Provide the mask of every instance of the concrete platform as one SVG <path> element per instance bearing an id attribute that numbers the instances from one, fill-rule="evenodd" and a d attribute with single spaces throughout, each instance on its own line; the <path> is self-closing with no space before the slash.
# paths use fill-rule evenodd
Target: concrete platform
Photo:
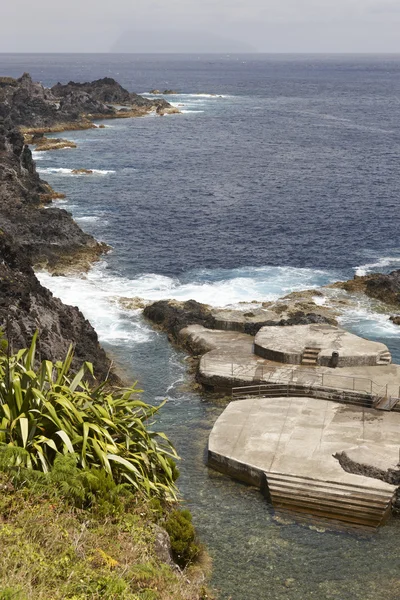
<path id="1" fill-rule="evenodd" d="M 377 479 L 349 473 L 343 470 L 334 454 L 344 452 L 355 462 L 382 470 L 395 469 L 399 461 L 399 448 L 400 414 L 384 413 L 369 409 L 361 409 L 312 398 L 280 397 L 276 398 L 257 398 L 230 403 L 215 424 L 209 438 L 209 465 L 222 472 L 266 490 L 274 505 L 350 523 L 375 527 L 382 523 L 390 512 L 391 503 L 396 487 Z"/>
<path id="2" fill-rule="evenodd" d="M 190 325 L 179 332 L 180 343 L 194 354 L 201 355 L 198 371 L 198 378 L 201 383 L 213 391 L 227 395 L 231 395 L 232 387 L 268 383 L 278 383 L 287 384 L 291 382 L 312 386 L 317 385 L 339 390 L 357 391 L 370 394 L 386 393 L 393 397 L 400 397 L 400 366 L 395 364 L 348 367 L 337 369 L 321 366 L 309 367 L 301 365 L 285 364 L 261 358 L 253 353 L 254 337 L 240 332 L 212 330 L 199 325 Z M 295 326 L 284 329 L 293 330 Z"/>
<path id="3" fill-rule="evenodd" d="M 391 363 L 391 356 L 385 344 L 364 339 L 340 328 L 324 324 L 312 324 L 287 327 L 264 327 L 255 335 L 254 353 L 263 358 L 286 364 L 300 365 L 308 360 L 303 358 L 307 355 L 307 348 L 311 353 L 315 350 L 315 365 L 333 367 L 373 366 Z M 338 365 L 333 364 L 332 353 L 338 353 Z"/>

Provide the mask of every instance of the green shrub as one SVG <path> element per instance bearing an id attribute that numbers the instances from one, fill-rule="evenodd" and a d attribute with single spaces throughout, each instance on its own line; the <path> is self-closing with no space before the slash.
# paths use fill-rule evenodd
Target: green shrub
<path id="1" fill-rule="evenodd" d="M 195 529 L 192 523 L 192 517 L 190 511 L 186 510 L 175 510 L 170 513 L 165 524 L 165 528 L 170 537 L 172 550 L 175 562 L 183 568 L 190 564 L 198 555 L 200 551 L 200 547 L 196 542 L 196 534 Z"/>
<path id="2" fill-rule="evenodd" d="M 137 387 L 107 389 L 105 381 L 95 388 L 87 382 L 88 377 L 93 375 L 93 366 L 86 361 L 76 375 L 69 375 L 73 356 L 72 346 L 63 362 L 44 361 L 35 369 L 36 333 L 29 348 L 9 357 L 0 353 L 0 446 L 9 450 L 2 458 L 10 468 L 25 468 L 49 472 L 57 457 L 66 454 L 75 455 L 79 468 L 104 470 L 116 484 L 127 483 L 146 497 L 158 497 L 173 501 L 176 497 L 174 460 L 177 455 L 171 443 L 164 434 L 151 431 L 149 421 L 157 412 L 162 405 L 156 407 L 146 404 L 139 399 Z M 100 477 L 97 473 L 97 484 Z"/>
<path id="3" fill-rule="evenodd" d="M 124 510 L 125 504 L 133 495 L 128 484 L 116 484 L 112 477 L 102 469 L 94 468 L 79 469 L 77 465 L 77 456 L 70 454 L 57 456 L 50 471 L 46 473 L 24 467 L 10 466 L 10 456 L 24 450 L 19 448 L 11 448 L 6 446 L 0 449 L 0 471 L 6 473 L 15 490 L 24 489 L 29 490 L 36 497 L 41 496 L 49 498 L 55 497 L 61 499 L 68 505 L 84 509 L 96 506 L 96 514 L 112 515 Z"/>

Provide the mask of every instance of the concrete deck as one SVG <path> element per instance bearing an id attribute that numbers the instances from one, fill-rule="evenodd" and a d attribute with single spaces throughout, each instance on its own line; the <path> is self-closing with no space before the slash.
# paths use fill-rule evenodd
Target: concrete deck
<path id="1" fill-rule="evenodd" d="M 386 387 L 389 395 L 396 397 L 400 396 L 400 366 L 395 364 L 369 366 L 367 365 L 334 369 L 324 366 L 308 367 L 300 365 L 285 364 L 261 358 L 253 353 L 254 337 L 243 333 L 207 329 L 200 325 L 190 325 L 180 332 L 181 341 L 192 349 L 194 354 L 203 354 L 200 360 L 198 376 L 201 382 L 216 391 L 228 394 L 234 386 L 268 382 L 285 383 L 291 381 L 308 385 L 321 385 L 342 390 L 351 390 L 376 394 Z M 267 328 L 294 330 L 294 326 L 286 328 Z"/>
<path id="2" fill-rule="evenodd" d="M 361 409 L 312 398 L 280 397 L 276 398 L 257 398 L 230 403 L 215 424 L 209 438 L 209 464 L 218 470 L 249 483 L 262 487 L 264 474 L 270 489 L 272 500 L 277 499 L 278 503 L 301 508 L 307 512 L 318 513 L 352 522 L 366 523 L 369 519 L 376 525 L 381 522 L 395 492 L 395 487 L 377 479 L 345 472 L 333 455 L 344 452 L 354 461 L 384 470 L 396 468 L 399 461 L 399 448 L 400 414 L 379 412 L 369 409 Z"/>
<path id="3" fill-rule="evenodd" d="M 287 327 L 263 327 L 255 337 L 254 353 L 261 357 L 287 364 L 300 365 L 306 347 L 316 348 L 319 350 L 317 364 L 325 366 L 332 366 L 332 352 L 338 352 L 338 367 L 376 366 L 384 355 L 390 363 L 390 354 L 385 344 L 364 339 L 335 326 L 323 324 L 312 324 Z"/>

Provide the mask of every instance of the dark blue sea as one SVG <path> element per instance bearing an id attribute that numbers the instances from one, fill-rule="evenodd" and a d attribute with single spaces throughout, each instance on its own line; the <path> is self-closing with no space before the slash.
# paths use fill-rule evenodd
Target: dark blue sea
<path id="1" fill-rule="evenodd" d="M 148 401 L 169 398 L 159 424 L 171 436 L 182 457 L 180 487 L 214 560 L 214 583 L 224 599 L 237 600 L 398 600 L 400 585 L 399 522 L 382 529 L 373 537 L 328 531 L 288 519 L 277 519 L 256 490 L 234 483 L 208 470 L 203 461 L 209 430 L 222 409 L 188 390 L 185 356 L 169 346 L 165 336 L 152 330 L 142 319 L 140 310 L 126 308 L 126 297 L 194 299 L 218 306 L 273 299 L 293 291 L 318 286 L 358 274 L 400 268 L 399 200 L 400 186 L 400 56 L 168 55 L 26 55 L 0 55 L 0 74 L 18 76 L 27 71 L 44 85 L 112 76 L 129 90 L 147 94 L 152 88 L 177 90 L 178 94 L 167 97 L 183 114 L 103 122 L 106 128 L 62 134 L 79 145 L 77 149 L 35 154 L 38 170 L 54 187 L 68 196 L 57 205 L 70 211 L 82 228 L 114 248 L 85 278 L 40 276 L 41 280 L 65 301 L 80 307 L 98 331 L 101 342 L 127 377 L 139 380 Z M 365 301 L 342 316 L 343 325 L 364 336 L 385 342 L 400 362 L 400 330 Z M 93 176 L 73 176 L 74 168 L 94 169 Z"/>

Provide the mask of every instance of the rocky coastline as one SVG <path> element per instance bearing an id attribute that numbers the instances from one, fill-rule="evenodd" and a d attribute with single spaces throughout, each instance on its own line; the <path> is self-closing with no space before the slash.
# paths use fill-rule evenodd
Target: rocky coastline
<path id="1" fill-rule="evenodd" d="M 50 206 L 52 199 L 64 197 L 39 177 L 28 143 L 36 143 L 38 151 L 72 146 L 68 140 L 43 138 L 42 133 L 95 127 L 92 120 L 104 118 L 124 118 L 143 115 L 153 111 L 160 115 L 178 111 L 164 100 L 150 100 L 129 92 L 112 79 L 106 78 L 89 83 L 56 84 L 51 90 L 34 81 L 26 72 L 18 79 L 0 76 L 0 326 L 7 337 L 13 350 L 28 346 L 36 328 L 40 333 L 39 350 L 42 358 L 57 360 L 64 356 L 71 342 L 74 346 L 76 366 L 84 360 L 93 362 L 98 377 L 105 377 L 110 370 L 110 361 L 99 344 L 96 332 L 77 307 L 66 306 L 49 291 L 40 284 L 34 272 L 34 268 L 44 268 L 55 274 L 77 271 L 85 271 L 109 248 L 81 230 L 67 211 Z"/>

